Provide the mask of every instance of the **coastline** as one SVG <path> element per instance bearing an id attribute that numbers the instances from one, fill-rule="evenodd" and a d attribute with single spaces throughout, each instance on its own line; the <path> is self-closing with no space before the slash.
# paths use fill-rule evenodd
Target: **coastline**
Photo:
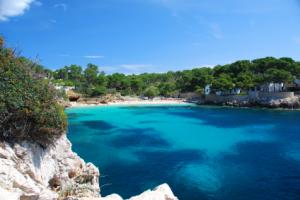
<path id="1" fill-rule="evenodd" d="M 237 109 L 248 109 L 257 110 L 274 111 L 292 111 L 290 112 L 296 111 L 300 111 L 300 108 L 291 108 L 279 107 L 275 108 L 264 106 L 245 106 L 233 105 L 221 104 L 205 103 L 207 104 L 202 103 L 200 104 L 196 104 L 196 105 L 201 107 L 220 108 Z"/>
<path id="2" fill-rule="evenodd" d="M 129 106 L 148 105 L 193 105 L 193 103 L 190 103 L 188 102 L 184 99 L 161 99 L 157 100 L 155 99 L 153 100 L 131 100 L 117 101 L 109 102 L 105 104 L 101 103 L 93 103 L 93 104 L 78 102 L 70 102 L 69 104 L 69 108 L 83 107 L 106 106 Z"/>
<path id="3" fill-rule="evenodd" d="M 211 103 L 213 102 L 208 103 L 190 102 L 185 99 L 163 99 L 145 100 L 139 99 L 141 100 L 124 100 L 120 101 L 118 100 L 106 103 L 96 103 L 74 102 L 69 102 L 66 108 L 71 108 L 92 107 L 98 107 L 119 106 L 158 106 L 160 105 L 165 106 L 172 105 L 177 106 L 175 105 L 181 106 L 192 105 L 214 107 L 234 108 L 255 109 L 271 110 L 278 111 L 300 111 L 300 108 L 276 107 L 272 107 L 264 105 L 257 104 L 255 105 L 248 104 L 216 103 Z"/>

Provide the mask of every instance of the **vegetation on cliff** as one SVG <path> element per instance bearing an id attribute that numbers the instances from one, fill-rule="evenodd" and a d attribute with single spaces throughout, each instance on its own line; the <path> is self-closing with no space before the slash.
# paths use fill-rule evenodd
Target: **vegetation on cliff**
<path id="1" fill-rule="evenodd" d="M 40 66 L 25 58 L 16 55 L 13 49 L 5 48 L 3 39 L 0 36 L 0 120 L 0 139 L 8 141 L 16 141 L 31 140 L 36 142 L 43 146 L 46 146 L 51 143 L 57 138 L 61 136 L 66 128 L 66 117 L 64 113 L 63 108 L 56 103 L 57 94 L 55 89 L 50 86 L 48 77 L 49 71 L 44 69 Z"/>

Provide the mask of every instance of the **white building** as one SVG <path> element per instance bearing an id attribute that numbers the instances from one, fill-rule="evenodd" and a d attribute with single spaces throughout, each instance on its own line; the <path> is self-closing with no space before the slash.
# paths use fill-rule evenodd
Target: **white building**
<path id="1" fill-rule="evenodd" d="M 235 88 L 230 91 L 223 92 L 221 91 L 216 91 L 216 93 L 215 94 L 219 96 L 226 95 L 237 95 L 241 93 L 241 89 L 239 88 Z M 204 90 L 205 94 L 206 95 L 207 95 L 211 94 L 212 90 L 211 92 L 211 85 L 206 85 Z"/>
<path id="2" fill-rule="evenodd" d="M 265 84 L 260 87 L 260 91 L 263 92 L 280 92 L 284 91 L 284 83 L 269 83 Z"/>
<path id="3" fill-rule="evenodd" d="M 241 93 L 241 89 L 239 88 L 234 88 L 233 90 L 232 88 L 231 94 L 234 95 L 239 95 Z"/>
<path id="4" fill-rule="evenodd" d="M 205 95 L 209 95 L 211 92 L 211 85 L 206 85 L 204 90 L 205 94 Z"/>
<path id="5" fill-rule="evenodd" d="M 65 92 L 66 93 L 71 90 L 74 90 L 76 88 L 73 86 L 64 86 L 56 85 L 54 86 L 56 90 L 64 90 Z"/>

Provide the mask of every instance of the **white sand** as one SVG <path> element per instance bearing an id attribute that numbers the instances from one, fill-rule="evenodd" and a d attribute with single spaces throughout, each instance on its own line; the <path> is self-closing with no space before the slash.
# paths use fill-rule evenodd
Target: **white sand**
<path id="1" fill-rule="evenodd" d="M 131 100 L 121 101 L 111 102 L 107 104 L 100 104 L 102 103 L 96 104 L 90 104 L 74 102 L 70 102 L 72 108 L 73 107 L 81 107 L 98 106 L 102 106 L 121 105 L 159 105 L 170 105 L 187 104 L 185 105 L 191 104 L 184 101 L 186 100 L 180 99 L 161 99 L 159 100 Z"/>

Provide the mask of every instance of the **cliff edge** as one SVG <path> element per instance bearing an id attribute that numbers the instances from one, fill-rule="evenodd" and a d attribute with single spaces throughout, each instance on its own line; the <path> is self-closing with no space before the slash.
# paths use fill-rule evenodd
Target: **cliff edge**
<path id="1" fill-rule="evenodd" d="M 58 199 L 77 200 L 123 200 L 120 196 L 115 194 L 104 197 L 100 197 L 99 178 L 99 170 L 91 163 L 87 163 L 72 151 L 70 142 L 64 134 L 54 144 L 44 148 L 37 144 L 30 142 L 24 142 L 12 145 L 5 142 L 0 143 L 0 199 L 11 200 L 53 200 Z M 163 184 L 153 190 L 149 190 L 137 196 L 131 198 L 131 200 L 176 200 L 176 198 L 167 184 Z"/>

